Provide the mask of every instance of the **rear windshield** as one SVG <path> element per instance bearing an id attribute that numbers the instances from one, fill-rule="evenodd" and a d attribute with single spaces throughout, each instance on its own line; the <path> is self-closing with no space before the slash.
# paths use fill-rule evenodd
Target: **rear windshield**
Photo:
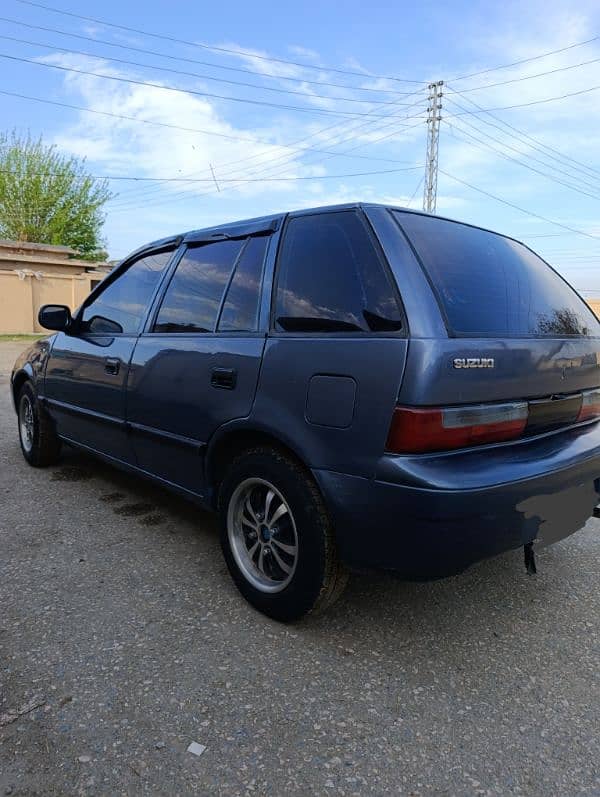
<path id="1" fill-rule="evenodd" d="M 575 336 L 600 336 L 600 326 L 594 314 L 569 285 L 540 258 L 523 245 L 501 235 L 458 223 L 424 215 L 392 211 L 416 250 L 435 290 L 451 331 L 454 335 L 475 337 L 486 336 L 533 336 L 552 337 Z"/>

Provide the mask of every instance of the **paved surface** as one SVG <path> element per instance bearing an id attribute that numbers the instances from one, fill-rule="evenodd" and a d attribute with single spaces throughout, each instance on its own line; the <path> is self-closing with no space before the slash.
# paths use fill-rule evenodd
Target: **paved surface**
<path id="1" fill-rule="evenodd" d="M 458 578 L 427 585 L 407 585 L 382 577 L 353 577 L 342 601 L 326 615 L 286 628 L 255 613 L 236 593 L 223 566 L 213 518 L 161 490 L 67 450 L 61 465 L 44 471 L 28 468 L 21 456 L 7 390 L 9 369 L 19 346 L 0 343 L 0 715 L 41 705 L 0 728 L 0 795 L 223 794 L 596 795 L 600 794 L 599 624 L 600 524 L 592 519 L 582 532 L 539 555 L 539 575 L 527 577 L 518 552 L 484 563 Z M 199 757 L 185 751 L 192 740 L 207 748 Z"/>

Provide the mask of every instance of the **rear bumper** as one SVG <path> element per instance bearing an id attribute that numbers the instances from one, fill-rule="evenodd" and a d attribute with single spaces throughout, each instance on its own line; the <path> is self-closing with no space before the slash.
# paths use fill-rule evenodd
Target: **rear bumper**
<path id="1" fill-rule="evenodd" d="M 405 579 L 430 580 L 459 573 L 475 562 L 533 542 L 540 547 L 556 542 L 580 529 L 592 514 L 600 499 L 600 423 L 584 429 L 574 430 L 547 439 L 525 442 L 523 448 L 512 447 L 512 472 L 516 479 L 498 482 L 500 472 L 506 476 L 505 447 L 436 458 L 419 458 L 419 477 L 415 475 L 414 461 L 390 456 L 380 470 L 388 478 L 371 480 L 329 471 L 315 471 L 315 476 L 322 490 L 334 521 L 341 556 L 350 567 L 392 570 Z M 547 455 L 538 458 L 536 476 L 530 471 L 536 450 Z M 433 464 L 427 485 L 427 459 Z M 440 462 L 448 471 L 443 479 Z M 475 468 L 474 456 L 479 462 L 479 469 Z M 459 486 L 462 482 L 469 483 L 466 489 Z"/>

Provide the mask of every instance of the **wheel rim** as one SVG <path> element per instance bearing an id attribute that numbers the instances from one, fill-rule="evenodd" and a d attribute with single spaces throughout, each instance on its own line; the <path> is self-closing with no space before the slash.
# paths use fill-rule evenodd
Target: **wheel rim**
<path id="1" fill-rule="evenodd" d="M 25 395 L 21 399 L 19 407 L 19 425 L 20 437 L 23 448 L 27 453 L 31 452 L 33 445 L 35 426 L 33 407 L 29 396 Z"/>
<path id="2" fill-rule="evenodd" d="M 230 499 L 227 517 L 227 528 L 229 543 L 235 560 L 240 570 L 249 583 L 260 591 L 272 593 L 281 591 L 288 585 L 294 575 L 298 559 L 298 540 L 295 522 L 290 508 L 283 496 L 270 482 L 259 478 L 249 478 L 238 485 Z"/>

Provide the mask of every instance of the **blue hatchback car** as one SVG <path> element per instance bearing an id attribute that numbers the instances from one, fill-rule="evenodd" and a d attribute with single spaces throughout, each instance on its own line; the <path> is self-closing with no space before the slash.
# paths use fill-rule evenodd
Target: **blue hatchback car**
<path id="1" fill-rule="evenodd" d="M 577 531 L 596 510 L 600 480 L 600 324 L 583 300 L 547 263 L 519 241 L 477 227 L 400 208 L 357 203 L 281 214 L 165 238 L 138 249 L 102 281 L 73 316 L 66 306 L 44 306 L 38 314 L 41 325 L 58 333 L 33 345 L 15 364 L 11 382 L 23 455 L 32 466 L 54 463 L 64 441 L 163 484 L 220 512 L 222 549 L 233 579 L 248 601 L 273 618 L 290 621 L 330 604 L 341 592 L 349 569 L 384 568 L 406 579 L 434 579 L 458 573 L 477 561 L 524 545 L 527 568 L 534 570 L 533 544 L 546 545 Z"/>

